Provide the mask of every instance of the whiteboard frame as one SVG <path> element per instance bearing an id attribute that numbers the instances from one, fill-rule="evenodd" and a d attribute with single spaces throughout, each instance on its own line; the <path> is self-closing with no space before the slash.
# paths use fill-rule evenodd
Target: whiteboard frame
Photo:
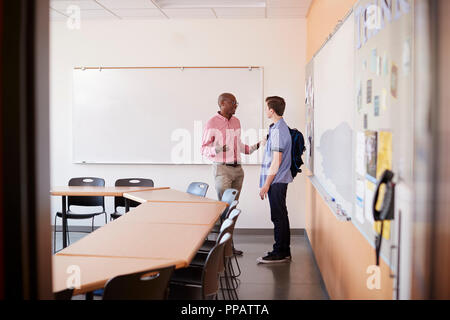
<path id="1" fill-rule="evenodd" d="M 263 103 L 261 107 L 260 127 L 264 130 L 265 83 L 264 74 L 264 66 L 158 66 L 154 67 L 146 66 L 75 66 L 72 71 L 79 70 L 98 70 L 131 69 L 197 69 L 261 69 L 260 82 L 262 90 L 261 94 Z M 204 163 L 187 163 L 157 162 L 137 162 L 139 161 L 131 162 L 107 161 L 102 161 L 98 162 L 90 160 L 84 161 L 75 161 L 73 154 L 73 136 L 70 136 L 72 145 L 71 152 L 72 164 L 76 164 L 87 165 L 91 164 L 98 165 L 172 165 L 179 166 L 190 165 L 194 166 L 205 165 L 211 165 L 212 162 L 205 160 Z M 260 166 L 263 162 L 259 161 L 256 163 L 242 163 L 242 165 L 249 166 Z M 73 115 L 74 97 L 72 93 L 72 115 Z M 72 92 L 74 83 L 72 81 Z M 72 135 L 73 135 L 73 127 L 72 129 Z"/>

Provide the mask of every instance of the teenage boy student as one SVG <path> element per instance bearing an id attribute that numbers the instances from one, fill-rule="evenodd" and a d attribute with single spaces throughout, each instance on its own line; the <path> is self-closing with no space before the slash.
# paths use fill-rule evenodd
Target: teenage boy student
<path id="1" fill-rule="evenodd" d="M 290 228 L 286 203 L 286 196 L 288 184 L 294 180 L 290 171 L 291 163 L 291 152 L 292 142 L 289 129 L 283 118 L 285 107 L 285 102 L 283 98 L 279 97 L 268 97 L 266 100 L 266 115 L 274 123 L 270 125 L 268 138 L 261 168 L 260 183 L 260 196 L 263 201 L 268 194 L 271 212 L 271 219 L 274 225 L 274 240 L 273 251 L 264 256 L 257 259 L 257 263 L 265 263 L 267 264 L 285 262 L 291 260 L 290 243 Z"/>

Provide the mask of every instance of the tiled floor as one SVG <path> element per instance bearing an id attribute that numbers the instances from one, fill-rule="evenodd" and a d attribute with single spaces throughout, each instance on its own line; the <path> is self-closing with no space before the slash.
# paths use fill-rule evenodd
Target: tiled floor
<path id="1" fill-rule="evenodd" d="M 307 239 L 303 236 L 292 236 L 291 241 L 291 246 L 292 262 L 274 265 L 262 265 L 256 263 L 256 259 L 272 249 L 273 237 L 268 235 L 250 235 L 236 234 L 234 240 L 236 248 L 244 251 L 244 255 L 238 259 L 242 272 L 240 278 L 240 284 L 238 289 L 239 299 L 244 300 L 305 300 L 328 299 L 328 296 L 322 284 L 319 270 L 316 265 Z M 72 243 L 86 235 L 82 233 L 71 233 L 70 237 Z M 57 232 L 57 247 L 60 248 L 61 244 L 61 234 Z M 85 297 L 78 296 L 74 299 L 80 299 Z"/>

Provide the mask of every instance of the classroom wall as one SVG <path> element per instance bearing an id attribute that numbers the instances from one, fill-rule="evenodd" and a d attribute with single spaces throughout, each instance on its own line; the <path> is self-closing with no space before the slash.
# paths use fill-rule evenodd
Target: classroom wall
<path id="1" fill-rule="evenodd" d="M 71 164 L 72 132 L 71 128 L 72 68 L 78 66 L 238 66 L 256 65 L 264 67 L 265 96 L 278 95 L 285 97 L 287 104 L 285 117 L 289 125 L 304 130 L 304 62 L 306 58 L 306 21 L 302 19 L 251 19 L 233 20 L 164 20 L 150 21 L 134 20 L 112 21 L 82 21 L 81 30 L 69 30 L 64 22 L 52 22 L 50 54 L 51 74 L 50 102 L 51 118 L 51 186 L 66 185 L 71 176 L 96 176 L 106 178 L 106 185 L 112 185 L 118 177 L 148 177 L 154 179 L 157 186 L 168 186 L 184 191 L 191 181 L 205 181 L 211 185 L 207 197 L 216 198 L 211 166 L 205 165 L 89 165 Z M 262 201 L 258 198 L 259 166 L 245 166 L 245 179 L 240 204 L 243 213 L 238 222 L 237 228 L 272 228 L 268 201 Z M 304 228 L 305 214 L 305 178 L 301 174 L 288 189 L 288 207 L 292 228 Z M 52 215 L 61 208 L 61 197 L 52 197 Z M 112 199 L 107 199 L 107 211 L 112 212 Z M 217 106 L 211 105 L 211 117 L 217 110 Z M 118 145 L 117 152 L 121 152 L 127 147 Z M 98 216 L 96 224 L 101 225 L 103 220 Z M 239 109 L 246 106 L 239 106 L 236 116 L 239 117 Z M 87 221 L 79 224 L 90 225 Z"/>
<path id="2" fill-rule="evenodd" d="M 373 274 L 368 271 L 368 267 L 374 264 L 375 260 L 374 250 L 364 237 L 351 222 L 342 222 L 337 220 L 322 197 L 308 179 L 306 185 L 306 207 L 305 228 L 326 287 L 331 299 L 393 299 L 393 282 L 389 275 L 389 267 L 381 260 L 380 267 L 381 275 L 379 289 L 368 289 L 367 280 Z M 344 18 L 351 8 L 358 1 L 354 0 L 313 0 L 307 18 L 307 59 L 305 65 L 320 48 L 339 21 Z"/>

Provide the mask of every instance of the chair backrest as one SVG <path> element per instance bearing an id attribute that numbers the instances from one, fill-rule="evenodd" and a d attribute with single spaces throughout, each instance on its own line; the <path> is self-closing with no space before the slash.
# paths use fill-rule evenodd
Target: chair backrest
<path id="1" fill-rule="evenodd" d="M 229 219 L 225 219 L 221 225 L 219 233 L 216 240 L 216 245 L 219 244 L 224 235 L 228 233 L 232 235 L 232 231 L 234 228 L 234 221 Z M 219 268 L 218 273 L 223 273 L 225 268 L 225 264 L 224 261 L 223 256 L 218 259 L 220 259 L 219 264 Z M 224 250 L 228 249 L 225 245 Z M 232 247 L 231 242 L 230 243 L 230 247 Z"/>
<path id="2" fill-rule="evenodd" d="M 238 190 L 231 188 L 225 190 L 222 196 L 221 201 L 226 202 L 230 205 L 236 198 L 238 194 Z"/>
<path id="3" fill-rule="evenodd" d="M 213 248 L 209 253 L 204 266 L 202 276 L 202 290 L 203 300 L 210 296 L 216 295 L 219 289 L 219 271 L 223 264 L 224 250 L 225 245 L 229 242 L 231 242 L 231 236 L 228 232 L 222 236 L 221 241 L 213 247 Z"/>
<path id="4" fill-rule="evenodd" d="M 74 289 L 68 289 L 64 290 L 54 293 L 54 299 L 57 300 L 71 300 L 73 293 Z"/>
<path id="5" fill-rule="evenodd" d="M 188 186 L 187 193 L 188 193 L 199 196 L 204 197 L 206 196 L 209 186 L 207 183 L 199 182 L 193 182 Z"/>
<path id="6" fill-rule="evenodd" d="M 236 208 L 239 203 L 239 201 L 238 200 L 234 200 L 223 212 L 221 216 L 221 219 L 224 220 L 228 218 L 230 212 Z"/>
<path id="7" fill-rule="evenodd" d="M 227 220 L 229 220 L 233 221 L 233 222 L 228 231 L 231 235 L 233 238 L 234 231 L 236 224 L 238 218 L 241 213 L 241 210 L 239 209 L 235 209 L 230 212 L 230 213 Z M 225 257 L 231 257 L 234 253 L 233 246 L 231 243 L 229 247 L 228 245 L 224 250 Z"/>
<path id="8" fill-rule="evenodd" d="M 236 220 L 228 219 L 227 219 L 222 223 L 221 227 L 220 232 L 217 238 L 216 243 L 220 243 L 220 242 L 225 234 L 230 234 L 231 237 L 233 237 L 233 234 Z M 225 245 L 224 250 L 224 257 L 231 257 L 233 254 L 233 246 L 231 241 Z"/>
<path id="9" fill-rule="evenodd" d="M 167 299 L 168 293 L 168 287 L 169 281 L 176 266 L 169 266 L 169 267 L 119 276 L 111 279 L 106 283 L 103 296 L 103 300 L 162 300 Z"/>
<path id="10" fill-rule="evenodd" d="M 239 209 L 233 209 L 230 213 L 228 217 L 228 219 L 230 219 L 234 221 L 235 223 L 237 220 L 237 219 L 241 213 L 241 210 Z"/>
<path id="11" fill-rule="evenodd" d="M 70 206 L 88 206 L 92 207 L 101 206 L 105 208 L 104 200 L 104 196 L 69 196 L 67 199 L 68 208 L 70 209 Z M 79 177 L 70 179 L 68 185 L 71 186 L 105 186 L 105 180 L 101 178 L 93 177 Z"/>
<path id="12" fill-rule="evenodd" d="M 154 183 L 152 179 L 136 178 L 126 178 L 124 179 L 119 179 L 115 181 L 115 186 L 117 187 L 121 186 L 130 187 L 154 187 Z M 118 207 L 125 207 L 125 199 L 122 197 L 115 197 L 114 200 L 114 210 L 115 208 L 116 212 Z M 131 200 L 129 201 L 130 207 L 137 207 L 140 203 Z"/>

